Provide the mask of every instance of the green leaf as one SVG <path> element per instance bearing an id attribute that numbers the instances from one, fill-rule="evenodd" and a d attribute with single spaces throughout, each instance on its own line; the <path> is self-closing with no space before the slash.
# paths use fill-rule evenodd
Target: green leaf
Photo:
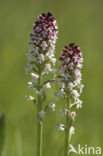
<path id="1" fill-rule="evenodd" d="M 5 115 L 3 114 L 0 118 L 0 156 L 2 156 L 2 152 L 4 147 L 5 139 Z"/>

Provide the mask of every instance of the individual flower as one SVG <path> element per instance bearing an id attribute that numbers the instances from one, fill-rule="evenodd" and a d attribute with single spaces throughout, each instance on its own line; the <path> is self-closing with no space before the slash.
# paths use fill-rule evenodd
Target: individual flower
<path id="1" fill-rule="evenodd" d="M 28 99 L 26 100 L 33 101 L 34 99 L 34 97 L 29 95 L 25 97 Z"/>
<path id="2" fill-rule="evenodd" d="M 29 89 L 32 89 L 34 86 L 32 82 L 28 82 L 27 85 Z"/>
<path id="3" fill-rule="evenodd" d="M 39 79 L 39 75 L 35 74 L 36 73 L 31 73 L 32 78 L 35 80 Z"/>
<path id="4" fill-rule="evenodd" d="M 77 109 L 82 108 L 82 101 L 81 100 L 77 98 L 77 100 L 73 103 L 70 104 L 70 108 L 71 108 L 76 105 L 76 107 Z"/>
<path id="5" fill-rule="evenodd" d="M 76 115 L 76 112 L 74 110 L 72 113 L 71 111 L 71 116 L 73 119 L 73 121 Z"/>
<path id="6" fill-rule="evenodd" d="M 44 69 L 46 73 L 48 73 L 52 71 L 51 64 L 46 64 L 45 67 L 45 69 Z"/>
<path id="7" fill-rule="evenodd" d="M 77 109 L 82 108 L 82 101 L 78 99 L 77 100 L 75 103 L 77 105 Z"/>
<path id="8" fill-rule="evenodd" d="M 70 82 L 68 83 L 68 87 L 71 91 L 73 88 L 74 87 L 72 82 Z"/>
<path id="9" fill-rule="evenodd" d="M 51 58 L 51 61 L 55 67 L 56 59 L 57 58 Z"/>
<path id="10" fill-rule="evenodd" d="M 51 88 L 51 86 L 49 82 L 45 84 L 44 87 L 47 88 Z"/>
<path id="11" fill-rule="evenodd" d="M 80 95 L 82 92 L 82 88 L 83 90 L 84 86 L 83 84 L 79 84 L 78 87 L 80 90 Z"/>
<path id="12" fill-rule="evenodd" d="M 75 100 L 76 102 L 76 100 L 80 95 L 77 90 L 72 90 L 72 96 Z"/>
<path id="13" fill-rule="evenodd" d="M 64 129 L 65 129 L 63 124 L 61 123 L 57 123 L 58 130 L 64 131 Z"/>
<path id="14" fill-rule="evenodd" d="M 47 43 L 45 42 L 47 41 L 42 41 L 42 42 L 41 46 L 43 50 L 46 50 L 46 47 L 48 47 Z"/>
<path id="15" fill-rule="evenodd" d="M 54 51 L 51 47 L 51 50 L 50 48 L 46 54 L 46 57 L 49 57 L 47 58 L 52 59 L 54 56 Z"/>
<path id="16" fill-rule="evenodd" d="M 49 106 L 49 108 L 53 111 L 55 111 L 55 103 L 50 103 Z"/>
<path id="17" fill-rule="evenodd" d="M 73 131 L 75 130 L 73 126 L 70 127 L 70 130 L 69 134 L 70 132 L 69 143 L 70 141 L 72 136 L 75 132 Z"/>
<path id="18" fill-rule="evenodd" d="M 61 109 L 61 113 L 62 115 L 66 115 L 68 111 L 66 108 L 62 108 L 64 109 Z"/>
<path id="19" fill-rule="evenodd" d="M 40 63 L 42 63 L 44 60 L 44 54 L 40 53 L 42 54 L 39 54 L 38 58 Z"/>

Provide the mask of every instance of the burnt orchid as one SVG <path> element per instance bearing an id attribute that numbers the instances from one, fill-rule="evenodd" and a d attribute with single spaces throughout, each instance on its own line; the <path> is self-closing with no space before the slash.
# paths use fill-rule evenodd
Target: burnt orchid
<path id="1" fill-rule="evenodd" d="M 70 44 L 65 46 L 64 47 L 64 48 L 59 59 L 61 65 L 60 66 L 58 80 L 60 88 L 56 95 L 58 98 L 59 99 L 60 97 L 64 98 L 65 103 L 61 111 L 61 112 L 65 117 L 65 122 L 64 124 L 60 123 L 57 124 L 59 130 L 65 131 L 65 151 L 64 156 L 69 156 L 70 152 L 74 152 L 69 148 L 72 146 L 71 143 L 71 138 L 75 131 L 73 123 L 75 118 L 76 114 L 75 110 L 81 108 L 82 108 L 82 102 L 79 98 L 81 93 L 82 93 L 82 89 L 84 86 L 85 85 L 81 84 L 81 71 L 83 60 L 82 53 L 79 48 L 78 46 L 77 46 L 73 43 Z"/>
<path id="2" fill-rule="evenodd" d="M 69 156 L 71 152 L 75 152 L 73 145 L 71 143 L 71 138 L 74 133 L 75 133 L 74 122 L 76 114 L 76 109 L 82 108 L 82 102 L 79 98 L 81 93 L 84 86 L 81 82 L 81 71 L 83 60 L 82 52 L 81 52 L 80 48 L 73 43 L 70 44 L 65 46 L 64 47 L 62 51 L 61 55 L 59 59 L 60 63 L 59 73 L 57 77 L 57 72 L 55 68 L 56 61 L 55 54 L 55 48 L 58 32 L 58 27 L 56 21 L 51 12 L 46 13 L 48 14 L 43 13 L 39 16 L 38 17 L 33 26 L 32 32 L 30 35 L 30 39 L 29 43 L 30 45 L 30 49 L 26 54 L 28 60 L 28 64 L 25 68 L 26 74 L 28 74 L 29 75 L 31 79 L 27 84 L 28 89 L 32 90 L 32 95 L 27 95 L 26 97 L 29 101 L 33 101 L 33 102 L 37 109 L 37 151 L 36 156 L 42 156 L 42 144 L 43 140 L 42 138 L 43 122 L 46 115 L 49 110 L 54 111 L 55 111 L 55 107 L 56 105 L 53 101 L 49 102 L 51 103 L 45 104 L 46 100 L 46 89 L 50 89 L 52 84 L 56 82 L 56 77 L 59 84 L 59 90 L 56 94 L 56 95 L 58 99 L 63 98 L 64 104 L 61 110 L 61 114 L 64 116 L 65 122 L 63 123 L 57 123 L 58 129 L 65 132 L 64 156 Z"/>
<path id="3" fill-rule="evenodd" d="M 46 13 L 48 14 L 43 13 L 38 17 L 33 26 L 32 32 L 30 35 L 30 43 L 29 41 L 30 46 L 30 50 L 26 53 L 28 60 L 28 65 L 25 67 L 26 73 L 30 75 L 31 79 L 31 81 L 27 83 L 27 86 L 30 90 L 31 88 L 34 93 L 35 91 L 35 97 L 30 95 L 26 96 L 28 100 L 32 100 L 37 108 L 37 152 L 36 156 L 42 156 L 42 130 L 43 120 L 45 117 L 48 109 L 49 110 L 55 111 L 55 103 L 53 102 L 47 105 L 44 105 L 44 103 L 46 99 L 46 88 L 51 88 L 51 83 L 54 83 L 55 81 L 55 74 L 56 70 L 55 67 L 56 59 L 54 54 L 55 50 L 55 46 L 57 38 L 58 30 L 57 24 L 56 21 L 51 12 Z M 50 74 L 51 76 L 52 73 L 53 78 L 51 79 L 47 79 L 49 78 L 45 76 Z"/>

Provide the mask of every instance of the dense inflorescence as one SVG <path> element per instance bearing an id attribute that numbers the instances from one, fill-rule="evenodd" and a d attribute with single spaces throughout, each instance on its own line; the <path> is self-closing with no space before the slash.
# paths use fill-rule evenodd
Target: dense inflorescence
<path id="1" fill-rule="evenodd" d="M 29 41 L 30 46 L 30 50 L 26 53 L 28 60 L 28 64 L 25 68 L 27 73 L 29 73 L 30 74 L 32 79 L 27 85 L 29 89 L 33 89 L 34 91 L 36 88 L 35 94 L 36 92 L 37 96 L 43 96 L 42 101 L 45 100 L 45 93 L 44 88 L 51 88 L 51 86 L 50 82 L 55 82 L 55 74 L 56 70 L 55 67 L 56 59 L 54 54 L 55 52 L 55 46 L 57 38 L 58 31 L 58 27 L 56 21 L 51 12 L 46 13 L 48 14 L 43 13 L 39 16 L 38 17 L 33 26 L 32 32 L 30 35 L 30 43 Z M 46 75 L 50 73 L 54 75 L 53 79 L 48 79 L 44 77 Z M 45 115 L 45 112 L 46 111 L 42 110 L 39 113 L 39 115 L 42 119 Z M 37 104 L 34 97 L 30 96 L 27 96 L 27 99 L 30 100 L 34 101 L 35 104 L 37 105 Z M 48 107 L 49 108 L 53 110 L 55 110 L 55 105 L 49 104 Z"/>
<path id="2" fill-rule="evenodd" d="M 32 32 L 30 35 L 30 40 L 29 45 L 30 43 L 31 50 L 29 50 L 27 54 L 30 61 L 30 64 L 36 63 L 32 61 L 32 57 L 34 57 L 38 63 L 40 63 L 44 62 L 47 58 L 50 59 L 53 64 L 54 65 L 55 65 L 56 59 L 54 58 L 55 44 L 57 39 L 58 29 L 55 18 L 51 15 L 53 14 L 49 12 L 47 14 L 43 13 L 39 16 L 34 24 Z M 47 64 L 45 70 L 46 68 L 48 73 L 48 69 L 50 72 L 50 68 L 51 66 Z"/>
<path id="3" fill-rule="evenodd" d="M 73 43 L 70 44 L 65 46 L 64 47 L 64 48 L 59 59 L 61 63 L 60 71 L 59 69 L 60 75 L 58 76 L 58 80 L 59 79 L 61 83 L 60 82 L 61 87 L 59 93 L 56 95 L 65 96 L 65 93 L 66 89 L 67 89 L 76 103 L 79 101 L 81 104 L 80 100 L 78 98 L 80 95 L 82 91 L 82 89 L 84 85 L 82 84 L 81 83 L 81 69 L 83 60 L 82 53 L 79 48 L 78 46 L 77 46 Z M 81 105 L 80 103 L 79 107 L 81 107 Z M 78 107 L 78 105 L 76 106 Z"/>
<path id="4" fill-rule="evenodd" d="M 57 33 L 58 33 L 56 21 L 54 17 L 53 18 L 52 13 L 48 12 L 47 15 L 43 13 L 43 14 L 39 16 L 35 23 L 33 27 L 33 31 L 31 35 L 30 33 L 31 39 L 30 44 L 32 44 L 34 48 L 37 48 L 39 52 L 42 49 L 44 53 L 44 55 L 47 51 L 48 47 L 52 50 L 50 51 L 54 50 L 55 46 L 55 44 L 57 37 Z"/>

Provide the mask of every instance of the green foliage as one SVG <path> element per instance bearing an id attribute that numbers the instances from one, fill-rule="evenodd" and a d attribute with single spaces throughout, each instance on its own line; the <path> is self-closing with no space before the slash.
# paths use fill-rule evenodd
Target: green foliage
<path id="1" fill-rule="evenodd" d="M 4 148 L 5 140 L 5 115 L 2 115 L 0 118 L 0 156 L 2 156 L 2 152 Z"/>

